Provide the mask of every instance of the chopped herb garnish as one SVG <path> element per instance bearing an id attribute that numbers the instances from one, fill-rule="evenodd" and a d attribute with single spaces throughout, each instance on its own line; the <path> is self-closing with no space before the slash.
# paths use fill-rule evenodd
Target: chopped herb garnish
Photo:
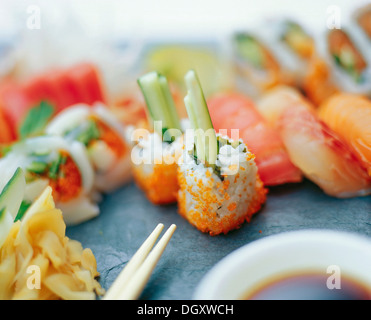
<path id="1" fill-rule="evenodd" d="M 66 160 L 66 157 L 64 156 L 65 155 L 59 154 L 57 159 L 52 162 L 50 166 L 48 174 L 49 178 L 53 179 L 57 179 L 59 176 L 59 172 L 60 166 L 64 164 Z"/>
<path id="2" fill-rule="evenodd" d="M 335 63 L 351 76 L 354 80 L 354 81 L 358 83 L 362 82 L 362 75 L 356 69 L 356 65 L 355 58 L 353 55 L 352 51 L 350 50 L 343 49 L 340 53 L 341 54 L 333 54 L 333 56 Z"/>
<path id="3" fill-rule="evenodd" d="M 37 173 L 35 174 L 40 174 L 45 172 L 48 166 L 46 162 L 33 161 L 28 167 L 27 165 L 27 170 L 30 172 Z"/>
<path id="4" fill-rule="evenodd" d="M 84 144 L 85 145 L 87 145 L 92 141 L 96 140 L 100 138 L 101 134 L 97 125 L 95 121 L 91 120 L 89 120 L 85 129 L 77 135 L 76 140 Z"/>
<path id="5" fill-rule="evenodd" d="M 36 106 L 29 110 L 24 121 L 21 126 L 19 132 L 21 140 L 28 137 L 35 136 L 42 134 L 44 129 L 54 113 L 54 107 L 45 101 L 41 101 L 39 105 Z"/>

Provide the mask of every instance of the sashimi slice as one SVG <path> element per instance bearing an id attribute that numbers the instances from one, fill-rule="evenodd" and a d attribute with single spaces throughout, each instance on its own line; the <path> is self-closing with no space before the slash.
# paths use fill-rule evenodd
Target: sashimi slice
<path id="1" fill-rule="evenodd" d="M 75 103 L 82 102 L 88 104 L 93 104 L 96 102 L 100 102 L 105 103 L 105 95 L 102 86 L 101 80 L 97 71 L 94 66 L 88 63 L 82 63 L 68 70 L 68 77 L 73 81 L 76 94 L 77 94 L 80 100 Z"/>
<path id="2" fill-rule="evenodd" d="M 2 84 L 0 91 L 0 107 L 2 111 L 4 117 L 8 123 L 8 127 L 11 131 L 14 138 L 16 137 L 19 127 L 23 120 L 25 115 L 29 109 L 31 102 L 28 96 L 24 92 L 20 86 L 12 82 Z"/>
<path id="3" fill-rule="evenodd" d="M 41 74 L 36 75 L 21 83 L 15 81 L 7 80 L 1 83 L 0 88 L 0 108 L 3 112 L 0 115 L 0 124 L 2 127 L 0 130 L 0 142 L 10 142 L 9 139 L 13 141 L 17 138 L 18 130 L 30 109 L 39 105 L 41 101 L 46 101 L 55 108 L 56 113 L 72 105 L 79 103 L 84 103 L 91 105 L 97 102 L 105 102 L 105 92 L 98 71 L 93 64 L 85 63 L 81 63 L 68 68 L 52 69 Z M 7 125 L 2 126 L 3 121 L 7 121 Z"/>
<path id="4" fill-rule="evenodd" d="M 340 93 L 333 96 L 320 106 L 318 113 L 320 118 L 347 143 L 363 162 L 368 171 L 368 173 L 371 177 L 371 101 L 365 97 L 353 94 L 344 93 Z"/>
<path id="5" fill-rule="evenodd" d="M 285 149 L 279 134 L 273 129 L 268 126 L 264 119 L 256 109 L 253 102 L 245 96 L 238 93 L 222 93 L 209 98 L 207 102 L 210 114 L 215 130 L 227 130 L 227 134 L 230 135 L 232 129 L 239 129 L 239 136 L 253 153 L 256 155 L 256 161 L 261 179 L 266 186 L 272 186 L 287 183 L 293 183 L 302 181 L 302 174 L 300 170 L 293 165 Z"/>

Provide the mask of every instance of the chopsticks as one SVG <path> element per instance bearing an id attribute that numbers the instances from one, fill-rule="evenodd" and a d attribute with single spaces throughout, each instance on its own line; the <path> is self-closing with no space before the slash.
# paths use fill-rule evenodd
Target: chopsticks
<path id="1" fill-rule="evenodd" d="M 102 300 L 134 300 L 138 298 L 149 279 L 151 274 L 170 240 L 176 228 L 175 224 L 171 225 L 159 241 L 152 251 L 151 250 L 164 227 L 165 226 L 160 222 L 144 242 L 125 267 L 111 286 Z"/>

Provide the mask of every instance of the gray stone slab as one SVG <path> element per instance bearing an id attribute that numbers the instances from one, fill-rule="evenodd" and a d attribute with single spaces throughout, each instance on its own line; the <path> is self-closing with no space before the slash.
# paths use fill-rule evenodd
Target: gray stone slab
<path id="1" fill-rule="evenodd" d="M 239 229 L 224 235 L 212 237 L 197 230 L 178 214 L 176 205 L 164 206 L 155 206 L 149 203 L 141 191 L 132 183 L 106 196 L 101 204 L 101 213 L 99 217 L 77 226 L 67 228 L 67 235 L 72 239 L 79 240 L 83 246 L 91 248 L 97 259 L 98 270 L 101 274 L 100 283 L 107 290 L 125 265 L 158 223 L 163 223 L 166 229 L 173 223 L 177 225 L 177 229 L 149 281 L 140 298 L 144 300 L 191 300 L 195 289 L 200 281 L 211 268 L 224 257 L 236 249 L 248 243 L 274 234 L 303 229 L 327 229 L 352 232 L 371 237 L 371 197 L 364 197 L 348 199 L 338 199 L 327 196 L 316 186 L 307 180 L 302 183 L 271 188 L 265 205 L 261 211 L 253 217 L 250 223 L 246 223 Z"/>

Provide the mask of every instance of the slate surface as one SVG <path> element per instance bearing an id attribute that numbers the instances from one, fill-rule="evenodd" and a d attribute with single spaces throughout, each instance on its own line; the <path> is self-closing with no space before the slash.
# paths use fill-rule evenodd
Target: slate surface
<path id="1" fill-rule="evenodd" d="M 157 266 L 140 298 L 146 300 L 192 300 L 195 289 L 205 274 L 224 257 L 236 249 L 248 243 L 271 235 L 288 231 L 306 229 L 328 229 L 352 232 L 371 237 L 371 197 L 347 199 L 338 199 L 326 196 L 318 187 L 307 180 L 300 184 L 281 186 L 270 189 L 267 201 L 263 209 L 249 223 L 245 223 L 241 228 L 224 235 L 213 237 L 198 231 L 177 213 L 177 206 L 155 206 L 148 202 L 141 191 L 132 183 L 106 196 L 101 204 L 101 214 L 96 218 L 77 226 L 67 228 L 67 236 L 80 241 L 84 247 L 90 247 L 96 256 L 101 285 L 107 290 L 125 265 L 158 223 L 163 223 L 165 227 L 163 233 L 173 223 L 177 224 L 177 229 Z"/>

